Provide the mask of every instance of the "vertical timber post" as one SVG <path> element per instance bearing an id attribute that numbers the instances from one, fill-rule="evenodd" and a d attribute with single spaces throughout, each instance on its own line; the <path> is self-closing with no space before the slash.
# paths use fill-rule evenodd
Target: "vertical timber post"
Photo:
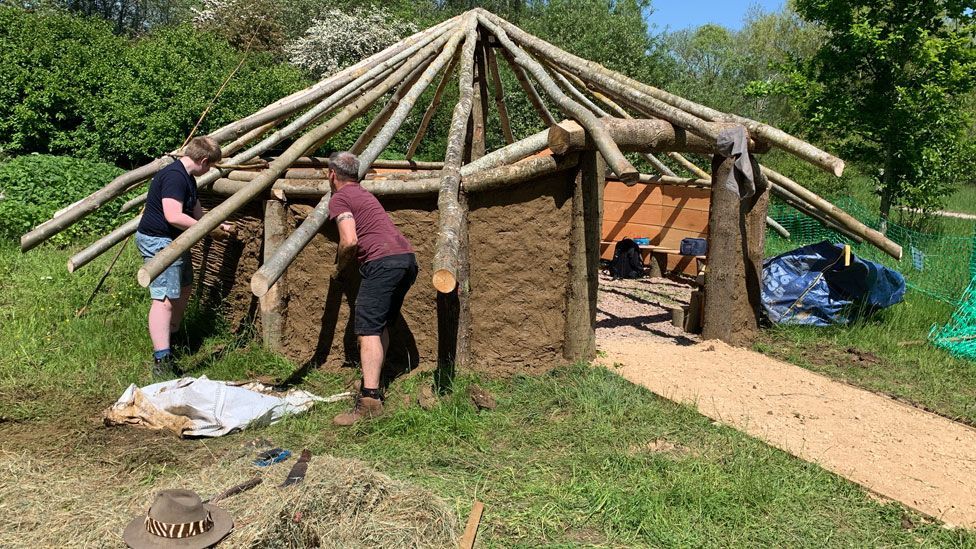
<path id="1" fill-rule="evenodd" d="M 758 333 L 761 304 L 761 274 L 765 233 L 765 219 L 768 207 L 768 185 L 753 158 L 753 168 L 756 175 L 756 195 L 741 201 L 738 193 L 726 187 L 725 182 L 734 168 L 735 159 L 716 155 L 712 159 L 712 177 L 709 228 L 708 262 L 705 278 L 705 298 L 702 334 L 704 339 L 719 339 L 733 346 L 748 346 L 754 341 Z"/>
<path id="2" fill-rule="evenodd" d="M 600 235 L 602 222 L 602 194 L 605 181 L 605 162 L 596 150 L 582 152 L 574 181 L 570 233 L 569 276 L 566 301 L 566 319 L 563 352 L 564 358 L 573 361 L 590 361 L 596 355 L 595 330 L 599 284 Z"/>
<path id="3" fill-rule="evenodd" d="M 285 279 L 287 275 L 283 275 L 259 300 L 263 342 L 268 349 L 274 352 L 280 352 L 282 347 L 282 334 L 284 322 L 283 318 L 285 298 Z M 286 240 L 289 221 L 287 208 L 284 202 L 276 199 L 265 201 L 264 222 L 263 262 L 268 261 L 281 244 Z"/>

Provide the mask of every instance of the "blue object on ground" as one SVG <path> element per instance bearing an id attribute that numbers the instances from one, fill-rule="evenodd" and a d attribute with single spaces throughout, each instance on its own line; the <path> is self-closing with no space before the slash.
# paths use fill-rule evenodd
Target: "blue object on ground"
<path id="1" fill-rule="evenodd" d="M 679 251 L 681 255 L 699 256 L 706 255 L 707 249 L 707 240 L 703 238 L 683 238 L 680 243 Z"/>
<path id="2" fill-rule="evenodd" d="M 833 324 L 847 324 L 858 314 L 868 314 L 903 301 L 906 288 L 905 279 L 901 274 L 878 263 L 851 255 L 851 264 L 847 267 L 843 266 L 844 247 L 823 241 L 790 251 L 764 261 L 762 288 L 762 305 L 767 316 L 774 324 L 825 326 Z"/>
<path id="3" fill-rule="evenodd" d="M 290 457 L 291 451 L 280 448 L 275 448 L 260 453 L 254 461 L 255 465 L 263 467 L 284 461 Z"/>
<path id="4" fill-rule="evenodd" d="M 650 245 L 650 238 L 634 238 L 632 239 L 636 244 L 641 245 Z"/>

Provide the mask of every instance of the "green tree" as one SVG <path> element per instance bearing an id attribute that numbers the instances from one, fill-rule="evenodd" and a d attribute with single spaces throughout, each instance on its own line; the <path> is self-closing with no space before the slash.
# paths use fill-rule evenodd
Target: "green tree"
<path id="1" fill-rule="evenodd" d="M 960 180 L 971 157 L 965 139 L 969 125 L 963 101 L 976 80 L 976 51 L 974 47 L 973 1 L 969 0 L 797 0 L 797 11 L 806 19 L 820 24 L 828 34 L 827 40 L 810 61 L 801 65 L 789 87 L 792 94 L 803 102 L 809 122 L 823 135 L 833 140 L 847 157 L 870 166 L 877 179 L 881 200 L 880 215 L 886 220 L 893 205 L 901 204 L 928 209 L 939 206 L 955 181 Z"/>
<path id="2" fill-rule="evenodd" d="M 13 155 L 34 152 L 78 156 L 130 167 L 179 146 L 228 73 L 237 65 L 243 55 L 220 38 L 182 26 L 161 28 L 134 41 L 112 34 L 109 24 L 99 19 L 78 17 L 51 11 L 32 13 L 21 9 L 0 7 L 0 152 Z M 299 71 L 287 65 L 277 63 L 267 54 L 251 53 L 211 110 L 201 130 L 205 132 L 250 113 L 305 85 Z"/>

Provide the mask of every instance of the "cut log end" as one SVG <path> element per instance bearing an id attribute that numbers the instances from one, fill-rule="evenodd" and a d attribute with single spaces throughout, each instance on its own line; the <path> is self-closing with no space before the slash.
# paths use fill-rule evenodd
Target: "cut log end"
<path id="1" fill-rule="evenodd" d="M 844 161 L 839 160 L 833 164 L 833 172 L 836 177 L 841 177 L 846 167 Z"/>
<path id="2" fill-rule="evenodd" d="M 26 252 L 30 250 L 35 247 L 37 243 L 34 239 L 28 237 L 32 236 L 29 233 L 22 236 L 20 242 L 21 251 Z"/>
<path id="3" fill-rule="evenodd" d="M 640 173 L 635 169 L 616 174 L 619 180 L 624 183 L 628 186 L 633 186 L 640 181 Z"/>
<path id="4" fill-rule="evenodd" d="M 432 275 L 433 285 L 438 292 L 443 293 L 450 293 L 456 290 L 457 284 L 456 275 L 445 269 L 439 269 Z"/>
<path id="5" fill-rule="evenodd" d="M 144 268 L 140 268 L 137 274 L 137 280 L 141 287 L 147 288 L 151 282 L 150 273 Z"/>
<path id="6" fill-rule="evenodd" d="M 76 269 L 75 262 L 69 259 L 67 262 L 67 269 L 69 273 L 74 273 Z"/>
<path id="7" fill-rule="evenodd" d="M 260 298 L 267 294 L 270 288 L 267 279 L 260 273 L 255 273 L 252 277 L 250 284 L 251 290 L 256 297 Z"/>

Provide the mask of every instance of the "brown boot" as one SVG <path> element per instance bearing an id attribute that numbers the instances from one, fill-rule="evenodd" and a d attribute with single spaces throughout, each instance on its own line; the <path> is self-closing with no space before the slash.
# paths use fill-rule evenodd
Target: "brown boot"
<path id="1" fill-rule="evenodd" d="M 338 415 L 334 418 L 333 423 L 338 426 L 350 426 L 361 420 L 375 418 L 383 413 L 383 402 L 379 399 L 359 395 L 352 410 Z"/>

